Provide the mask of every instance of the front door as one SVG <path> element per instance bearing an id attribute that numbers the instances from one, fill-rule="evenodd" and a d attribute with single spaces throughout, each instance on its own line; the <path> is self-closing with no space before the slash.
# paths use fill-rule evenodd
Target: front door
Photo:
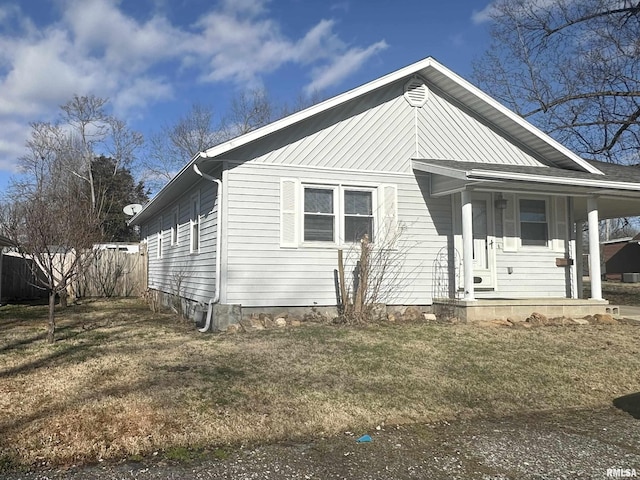
<path id="1" fill-rule="evenodd" d="M 490 289 L 495 288 L 495 243 L 494 222 L 491 195 L 487 193 L 474 193 L 472 196 L 473 224 L 473 252 L 474 280 L 475 288 L 480 289 Z"/>

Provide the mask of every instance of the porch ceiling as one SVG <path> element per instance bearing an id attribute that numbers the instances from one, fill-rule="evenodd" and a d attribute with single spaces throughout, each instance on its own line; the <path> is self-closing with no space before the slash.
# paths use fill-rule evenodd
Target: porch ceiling
<path id="1" fill-rule="evenodd" d="M 587 197 L 598 196 L 599 219 L 640 216 L 640 167 L 635 167 L 589 162 L 605 173 L 602 175 L 574 171 L 553 167 L 486 164 L 477 162 L 431 159 L 412 159 L 413 171 L 428 173 L 432 175 L 431 196 L 444 196 L 464 190 L 477 190 L 495 192 L 526 192 L 542 194 L 574 196 L 574 217 L 578 222 L 587 218 Z"/>

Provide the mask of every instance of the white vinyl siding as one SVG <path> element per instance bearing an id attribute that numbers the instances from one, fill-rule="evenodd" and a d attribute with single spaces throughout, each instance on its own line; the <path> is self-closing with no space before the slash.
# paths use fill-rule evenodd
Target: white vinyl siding
<path id="1" fill-rule="evenodd" d="M 307 170 L 299 168 L 246 164 L 229 170 L 227 187 L 228 203 L 227 283 L 224 287 L 223 303 L 237 303 L 247 306 L 291 306 L 336 305 L 334 272 L 337 268 L 337 244 L 320 248 L 306 247 L 300 243 L 297 248 L 282 248 L 281 209 L 281 189 L 283 185 L 295 184 L 293 174 L 301 180 L 298 184 L 300 198 L 305 179 L 314 178 L 316 184 L 342 186 L 348 191 L 351 185 L 359 185 L 374 192 L 374 209 L 386 197 L 389 203 L 386 210 L 378 207 L 378 216 L 382 222 L 392 226 L 401 225 L 406 229 L 398 242 L 397 250 L 404 259 L 397 286 L 387 300 L 392 304 L 427 304 L 431 302 L 433 260 L 438 252 L 447 250 L 447 235 L 451 227 L 451 213 L 449 199 L 429 199 L 429 209 L 414 175 L 385 175 Z M 358 246 L 346 244 L 342 247 L 348 262 L 355 260 Z M 301 229 L 302 212 L 299 208 L 298 233 Z M 302 197 L 297 201 L 301 208 Z"/>
<path id="2" fill-rule="evenodd" d="M 261 140 L 258 146 L 252 144 L 241 147 L 233 154 L 237 158 L 249 158 L 260 163 L 322 167 L 366 171 L 386 171 L 411 173 L 411 158 L 445 159 L 536 166 L 542 165 L 539 159 L 509 141 L 502 131 L 491 128 L 486 121 L 477 118 L 436 90 L 430 90 L 426 104 L 422 108 L 411 107 L 403 97 L 405 79 L 397 82 L 318 115 L 305 122 L 288 127 Z"/>
<path id="3" fill-rule="evenodd" d="M 166 244 L 161 258 L 156 258 L 153 254 L 149 256 L 149 287 L 168 293 L 175 294 L 179 283 L 181 296 L 196 301 L 206 303 L 215 295 L 215 274 L 217 223 L 216 184 L 208 181 L 200 181 L 194 185 L 193 190 L 176 199 L 166 212 L 178 211 L 177 243 L 170 248 Z M 200 213 L 199 217 L 200 255 L 191 254 L 190 236 L 192 192 L 199 192 Z M 151 220 L 143 226 L 147 233 L 148 252 L 156 252 L 158 233 L 158 218 Z M 165 243 L 169 240 L 165 236 Z"/>
<path id="4" fill-rule="evenodd" d="M 566 205 L 567 197 L 555 197 L 524 195 L 509 193 L 500 193 L 501 197 L 507 200 L 506 208 L 502 210 L 496 209 L 494 202 L 498 195 L 492 196 L 490 204 L 494 205 L 496 241 L 495 250 L 495 285 L 491 289 L 483 290 L 477 287 L 475 294 L 477 298 L 525 298 L 548 297 L 566 297 L 570 270 L 556 266 L 556 259 L 563 255 L 566 235 L 566 208 L 560 211 L 554 209 L 554 205 Z M 538 201 L 546 205 L 545 214 L 547 222 L 548 242 L 543 246 L 522 245 L 519 235 L 520 205 L 521 199 Z M 454 215 L 457 225 L 455 246 L 460 260 L 456 268 L 460 271 L 462 258 L 460 227 L 460 203 L 459 196 L 454 203 Z M 462 273 L 458 271 L 457 288 L 461 288 Z M 561 253 L 556 249 L 555 244 L 562 248 Z"/>

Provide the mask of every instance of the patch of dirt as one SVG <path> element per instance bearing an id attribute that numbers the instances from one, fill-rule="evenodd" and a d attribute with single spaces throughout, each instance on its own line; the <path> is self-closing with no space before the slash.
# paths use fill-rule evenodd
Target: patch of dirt
<path id="1" fill-rule="evenodd" d="M 160 455 L 150 458 L 114 464 L 105 464 L 79 469 L 16 473 L 3 477 L 9 480 L 50 480 L 183 479 L 188 480 L 205 479 L 416 479 L 453 480 L 458 479 L 487 480 L 567 478 L 606 479 L 608 469 L 634 469 L 640 476 L 640 420 L 628 413 L 611 407 L 598 410 L 551 412 L 504 418 L 465 420 L 415 425 L 383 426 L 370 432 L 348 432 L 336 437 L 317 438 L 305 443 L 277 444 L 221 451 L 197 452 L 190 461 L 173 462 Z M 358 444 L 357 439 L 365 433 L 371 436 L 372 442 Z M 629 396 L 637 408 L 638 394 Z"/>

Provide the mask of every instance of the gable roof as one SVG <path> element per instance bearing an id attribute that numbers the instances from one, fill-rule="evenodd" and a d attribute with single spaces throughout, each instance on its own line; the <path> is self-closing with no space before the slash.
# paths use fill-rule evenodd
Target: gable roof
<path id="1" fill-rule="evenodd" d="M 170 192 L 182 191 L 200 178 L 193 170 L 193 165 L 201 159 L 223 159 L 233 150 L 264 138 L 288 127 L 340 106 L 399 80 L 418 75 L 426 80 L 430 88 L 435 88 L 451 100 L 460 104 L 486 120 L 519 143 L 537 153 L 551 164 L 564 169 L 595 174 L 603 174 L 599 169 L 584 160 L 479 89 L 438 62 L 433 57 L 429 57 L 341 94 L 264 126 L 260 128 L 208 149 L 193 157 L 173 179 L 130 220 L 130 224 L 139 224 L 169 203 L 176 196 Z"/>

